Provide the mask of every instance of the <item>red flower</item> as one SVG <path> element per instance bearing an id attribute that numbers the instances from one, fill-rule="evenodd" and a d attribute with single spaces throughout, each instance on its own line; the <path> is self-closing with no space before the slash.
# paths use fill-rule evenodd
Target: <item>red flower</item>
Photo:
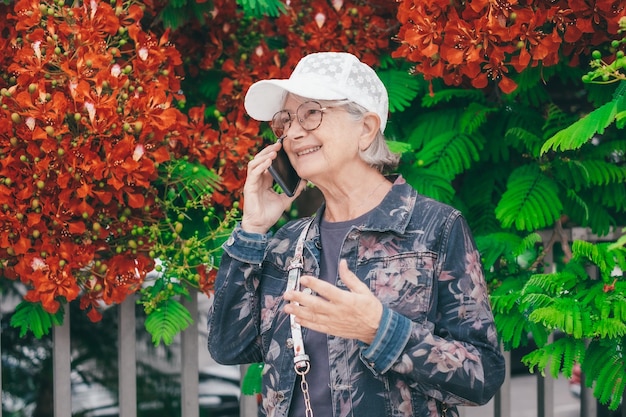
<path id="1" fill-rule="evenodd" d="M 426 3 L 412 0 L 400 2 L 398 14 L 401 25 L 398 36 L 402 45 L 393 53 L 393 57 L 403 57 L 416 64 L 415 69 L 429 79 L 439 77 L 449 85 L 470 84 L 478 89 L 496 85 L 505 93 L 511 92 L 517 87 L 507 74 L 522 71 L 530 65 L 552 66 L 558 64 L 561 55 L 569 56 L 570 65 L 577 65 L 579 53 L 588 52 L 589 47 L 607 42 L 607 33 L 617 34 L 619 17 L 624 13 L 624 3 L 614 0 L 595 0 L 591 5 L 585 0 L 563 0 L 551 3 L 532 1 L 522 3 L 481 0 L 464 3 L 439 1 Z"/>

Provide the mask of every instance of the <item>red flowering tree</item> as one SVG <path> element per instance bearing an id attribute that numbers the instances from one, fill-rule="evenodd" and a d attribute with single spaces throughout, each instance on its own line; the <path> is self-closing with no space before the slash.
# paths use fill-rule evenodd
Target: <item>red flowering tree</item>
<path id="1" fill-rule="evenodd" d="M 156 341 L 170 338 L 192 320 L 173 296 L 186 293 L 190 285 L 210 292 L 216 239 L 231 223 L 230 213 L 217 220 L 211 207 L 220 190 L 219 178 L 211 169 L 218 155 L 219 132 L 205 125 L 203 107 L 190 109 L 187 116 L 177 107 L 184 98 L 180 91 L 181 55 L 169 40 L 168 30 L 158 35 L 144 30 L 140 24 L 144 12 L 137 2 L 85 2 L 69 6 L 62 1 L 43 2 L 26 0 L 17 2 L 0 22 L 1 107 L 0 112 L 0 256 L 3 276 L 24 283 L 28 290 L 13 323 L 40 334 L 47 331 L 45 316 L 56 314 L 64 303 L 78 299 L 92 321 L 99 320 L 101 307 L 121 302 L 129 295 L 142 290 L 142 301 L 149 314 L 169 302 L 169 311 L 177 312 L 178 324 L 174 329 L 160 328 L 167 320 L 157 320 L 151 329 Z M 146 286 L 147 274 L 156 269 L 158 278 Z"/>

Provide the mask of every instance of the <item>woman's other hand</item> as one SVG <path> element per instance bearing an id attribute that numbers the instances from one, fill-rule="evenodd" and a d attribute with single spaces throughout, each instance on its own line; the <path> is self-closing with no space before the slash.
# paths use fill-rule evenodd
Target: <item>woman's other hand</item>
<path id="1" fill-rule="evenodd" d="M 296 315 L 296 321 L 303 326 L 316 331 L 350 339 L 358 339 L 370 345 L 374 339 L 382 316 L 383 307 L 381 303 L 363 282 L 349 269 L 345 260 L 341 260 L 339 266 L 339 276 L 348 289 L 347 291 L 312 276 L 302 275 L 301 280 L 301 285 L 312 290 L 316 295 L 301 291 L 286 291 L 284 298 L 291 302 L 285 306 L 285 313 Z"/>

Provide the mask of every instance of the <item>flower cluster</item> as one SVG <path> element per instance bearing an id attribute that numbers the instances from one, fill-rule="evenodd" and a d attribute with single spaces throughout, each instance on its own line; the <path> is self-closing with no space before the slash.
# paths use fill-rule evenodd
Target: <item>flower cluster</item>
<path id="1" fill-rule="evenodd" d="M 519 73 L 529 66 L 553 66 L 564 56 L 569 57 L 571 65 L 578 65 L 580 54 L 589 54 L 591 48 L 611 40 L 607 38 L 607 34 L 617 34 L 619 20 L 625 13 L 624 1 L 618 0 L 559 0 L 550 2 L 535 0 L 521 1 L 509 0 L 486 0 L 462 1 L 436 0 L 431 1 L 403 0 L 399 7 L 398 18 L 402 26 L 398 34 L 401 45 L 394 53 L 394 57 L 403 57 L 415 64 L 415 70 L 425 75 L 427 79 L 442 78 L 446 84 L 456 86 L 470 83 L 474 88 L 484 88 L 495 82 L 504 93 L 513 92 L 517 86 L 511 78 L 513 71 Z"/>
<path id="2" fill-rule="evenodd" d="M 176 198 L 165 198 L 174 192 L 176 184 L 170 167 L 174 161 L 194 161 L 203 166 L 210 167 L 217 156 L 210 144 L 220 135 L 205 125 L 202 109 L 191 110 L 189 119 L 175 105 L 184 98 L 180 92 L 181 56 L 169 39 L 167 30 L 159 36 L 142 29 L 140 22 L 144 14 L 139 4 L 114 0 L 109 3 L 93 0 L 68 5 L 62 0 L 19 0 L 11 10 L 3 10 L 4 19 L 0 22 L 0 65 L 2 69 L 0 105 L 0 255 L 3 276 L 20 280 L 30 288 L 24 299 L 40 303 L 47 312 L 54 313 L 61 303 L 79 299 L 93 321 L 100 319 L 99 306 L 120 302 L 140 288 L 148 272 L 154 269 L 155 257 L 165 254 L 162 246 L 165 229 L 169 245 L 178 242 L 182 248 L 190 244 L 181 240 L 182 223 L 167 222 L 172 213 L 184 216 L 184 210 L 198 208 L 198 199 L 186 198 L 180 210 L 175 206 Z M 208 289 L 211 285 L 197 281 L 211 279 L 201 265 L 211 259 L 200 255 L 192 272 L 198 286 Z"/>
<path id="3" fill-rule="evenodd" d="M 259 123 L 249 119 L 244 113 L 243 98 L 250 85 L 260 79 L 269 78 L 287 78 L 301 57 L 309 53 L 321 51 L 346 51 L 355 54 L 370 65 L 376 65 L 382 55 L 388 52 L 392 38 L 398 27 L 395 15 L 397 5 L 392 2 L 366 2 L 358 0 L 295 0 L 289 2 L 285 13 L 275 18 L 254 19 L 245 16 L 233 1 L 216 0 L 211 14 L 207 16 L 205 24 L 191 23 L 172 34 L 172 41 L 182 51 L 186 51 L 188 75 L 192 76 L 202 71 L 220 71 L 220 87 L 216 103 L 216 112 L 220 121 L 219 163 L 217 169 L 230 193 L 221 196 L 219 192 L 214 195 L 218 204 L 228 204 L 234 199 L 241 197 L 235 190 L 241 190 L 245 177 L 245 161 L 262 143 L 258 135 L 267 133 L 260 129 Z"/>

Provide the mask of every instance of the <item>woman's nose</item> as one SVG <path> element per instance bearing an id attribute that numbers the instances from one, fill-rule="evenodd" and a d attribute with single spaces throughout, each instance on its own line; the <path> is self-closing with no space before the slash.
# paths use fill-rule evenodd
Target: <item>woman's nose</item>
<path id="1" fill-rule="evenodd" d="M 292 121 L 284 133 L 285 137 L 289 137 L 291 139 L 296 140 L 302 137 L 306 132 L 306 130 L 302 126 L 300 121 L 298 117 L 294 117 Z"/>

